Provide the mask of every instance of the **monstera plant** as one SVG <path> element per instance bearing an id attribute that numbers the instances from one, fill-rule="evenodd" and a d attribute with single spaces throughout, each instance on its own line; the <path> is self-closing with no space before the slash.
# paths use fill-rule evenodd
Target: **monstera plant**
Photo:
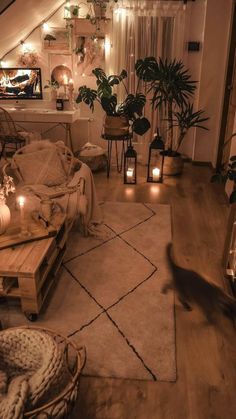
<path id="1" fill-rule="evenodd" d="M 109 127 L 109 133 L 117 133 L 117 127 L 120 120 L 121 125 L 120 134 L 121 135 L 129 132 L 129 127 L 135 134 L 142 135 L 147 132 L 150 127 L 150 124 L 147 118 L 142 115 L 146 100 L 146 96 L 142 93 L 138 92 L 138 87 L 134 94 L 129 93 L 125 82 L 127 78 L 127 71 L 123 69 L 119 75 L 107 75 L 102 68 L 95 68 L 92 72 L 96 79 L 97 88 L 93 89 L 84 85 L 80 87 L 76 102 L 79 103 L 83 102 L 90 107 L 91 110 L 94 111 L 94 106 L 97 101 L 106 114 L 105 127 Z M 120 104 L 117 95 L 114 91 L 116 87 L 121 84 L 123 85 L 125 92 L 125 97 Z"/>
<path id="2" fill-rule="evenodd" d="M 164 167 L 164 174 L 179 174 L 175 172 L 181 170 L 183 166 L 180 154 L 178 150 L 190 128 L 195 127 L 207 129 L 203 124 L 208 118 L 203 116 L 204 110 L 195 111 L 191 102 L 196 88 L 196 81 L 191 80 L 191 76 L 185 68 L 182 61 L 157 59 L 154 57 L 147 57 L 137 61 L 135 65 L 136 73 L 137 77 L 143 80 L 152 96 L 151 100 L 153 108 L 157 109 L 163 120 L 167 121 L 167 128 L 165 142 L 166 147 L 165 154 L 169 158 L 169 169 L 170 173 L 165 173 Z M 174 130 L 177 126 L 177 134 L 174 136 Z M 173 159 L 173 171 L 172 169 L 171 158 Z M 166 167 L 166 172 L 169 170 Z"/>

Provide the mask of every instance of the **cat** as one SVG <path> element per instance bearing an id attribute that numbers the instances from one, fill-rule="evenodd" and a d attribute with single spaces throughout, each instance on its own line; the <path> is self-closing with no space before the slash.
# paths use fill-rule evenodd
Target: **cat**
<path id="1" fill-rule="evenodd" d="M 167 259 L 173 275 L 173 279 L 172 283 L 168 283 L 162 288 L 162 293 L 166 293 L 170 289 L 174 289 L 178 296 L 179 301 L 186 310 L 191 311 L 192 309 L 192 304 L 198 305 L 211 323 L 214 319 L 214 314 L 219 311 L 232 319 L 236 317 L 236 299 L 227 293 L 222 289 L 216 285 L 210 282 L 197 272 L 183 268 L 177 265 L 173 257 L 173 250 L 172 245 L 170 242 L 167 246 Z"/>

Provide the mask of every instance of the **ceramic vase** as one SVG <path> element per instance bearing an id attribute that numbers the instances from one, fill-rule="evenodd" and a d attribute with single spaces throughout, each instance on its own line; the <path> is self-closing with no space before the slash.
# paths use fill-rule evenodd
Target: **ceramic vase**
<path id="1" fill-rule="evenodd" d="M 5 232 L 10 223 L 11 216 L 9 207 L 5 204 L 0 204 L 0 234 L 6 233 Z"/>

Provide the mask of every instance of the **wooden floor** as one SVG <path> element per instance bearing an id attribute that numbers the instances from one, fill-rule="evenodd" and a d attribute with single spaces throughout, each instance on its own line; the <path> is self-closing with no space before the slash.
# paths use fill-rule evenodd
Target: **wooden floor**
<path id="1" fill-rule="evenodd" d="M 178 377 L 176 383 L 155 382 L 94 378 L 81 378 L 79 408 L 74 417 L 82 419 L 234 419 L 236 415 L 236 336 L 234 323 L 222 314 L 214 324 L 209 324 L 197 308 L 190 312 L 185 311 L 176 299 L 176 335 L 177 369 Z M 222 280 L 221 261 L 224 238 L 225 238 L 228 210 L 222 186 L 212 185 L 209 181 L 211 174 L 210 169 L 206 167 L 194 166 L 189 163 L 185 165 L 183 176 L 179 177 L 165 178 L 164 184 L 159 185 L 147 184 L 145 178 L 145 168 L 140 166 L 137 186 L 123 185 L 122 175 L 117 174 L 114 168 L 108 180 L 105 173 L 95 174 L 95 181 L 100 201 L 104 200 L 132 202 L 147 202 L 171 204 L 172 208 L 173 240 L 176 258 L 179 264 L 208 276 L 222 287 L 228 287 Z"/>

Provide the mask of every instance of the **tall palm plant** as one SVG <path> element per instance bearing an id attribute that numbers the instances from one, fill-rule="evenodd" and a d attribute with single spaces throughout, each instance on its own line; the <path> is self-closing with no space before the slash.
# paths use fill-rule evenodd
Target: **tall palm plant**
<path id="1" fill-rule="evenodd" d="M 147 57 L 137 61 L 135 67 L 137 76 L 145 82 L 148 86 L 148 91 L 153 93 L 152 100 L 152 106 L 156 109 L 160 109 L 165 116 L 168 124 L 168 129 L 167 150 L 169 155 L 175 155 L 185 136 L 189 128 L 194 127 L 206 128 L 200 124 L 209 118 L 202 118 L 203 111 L 201 110 L 194 112 L 193 107 L 190 103 L 190 99 L 192 98 L 196 88 L 196 81 L 191 80 L 191 77 L 184 65 L 182 61 L 172 60 L 164 60 L 160 59 L 157 61 L 155 57 Z M 174 126 L 179 126 L 179 135 L 176 143 L 174 143 L 174 134 L 173 130 Z"/>
<path id="2" fill-rule="evenodd" d="M 196 127 L 207 130 L 209 129 L 201 124 L 210 118 L 206 117 L 202 117 L 204 111 L 201 110 L 194 112 L 193 108 L 193 104 L 188 103 L 181 106 L 180 110 L 173 113 L 173 126 L 178 126 L 179 130 L 179 134 L 177 138 L 175 151 L 176 149 L 177 153 L 179 149 L 186 134 L 191 127 Z"/>

